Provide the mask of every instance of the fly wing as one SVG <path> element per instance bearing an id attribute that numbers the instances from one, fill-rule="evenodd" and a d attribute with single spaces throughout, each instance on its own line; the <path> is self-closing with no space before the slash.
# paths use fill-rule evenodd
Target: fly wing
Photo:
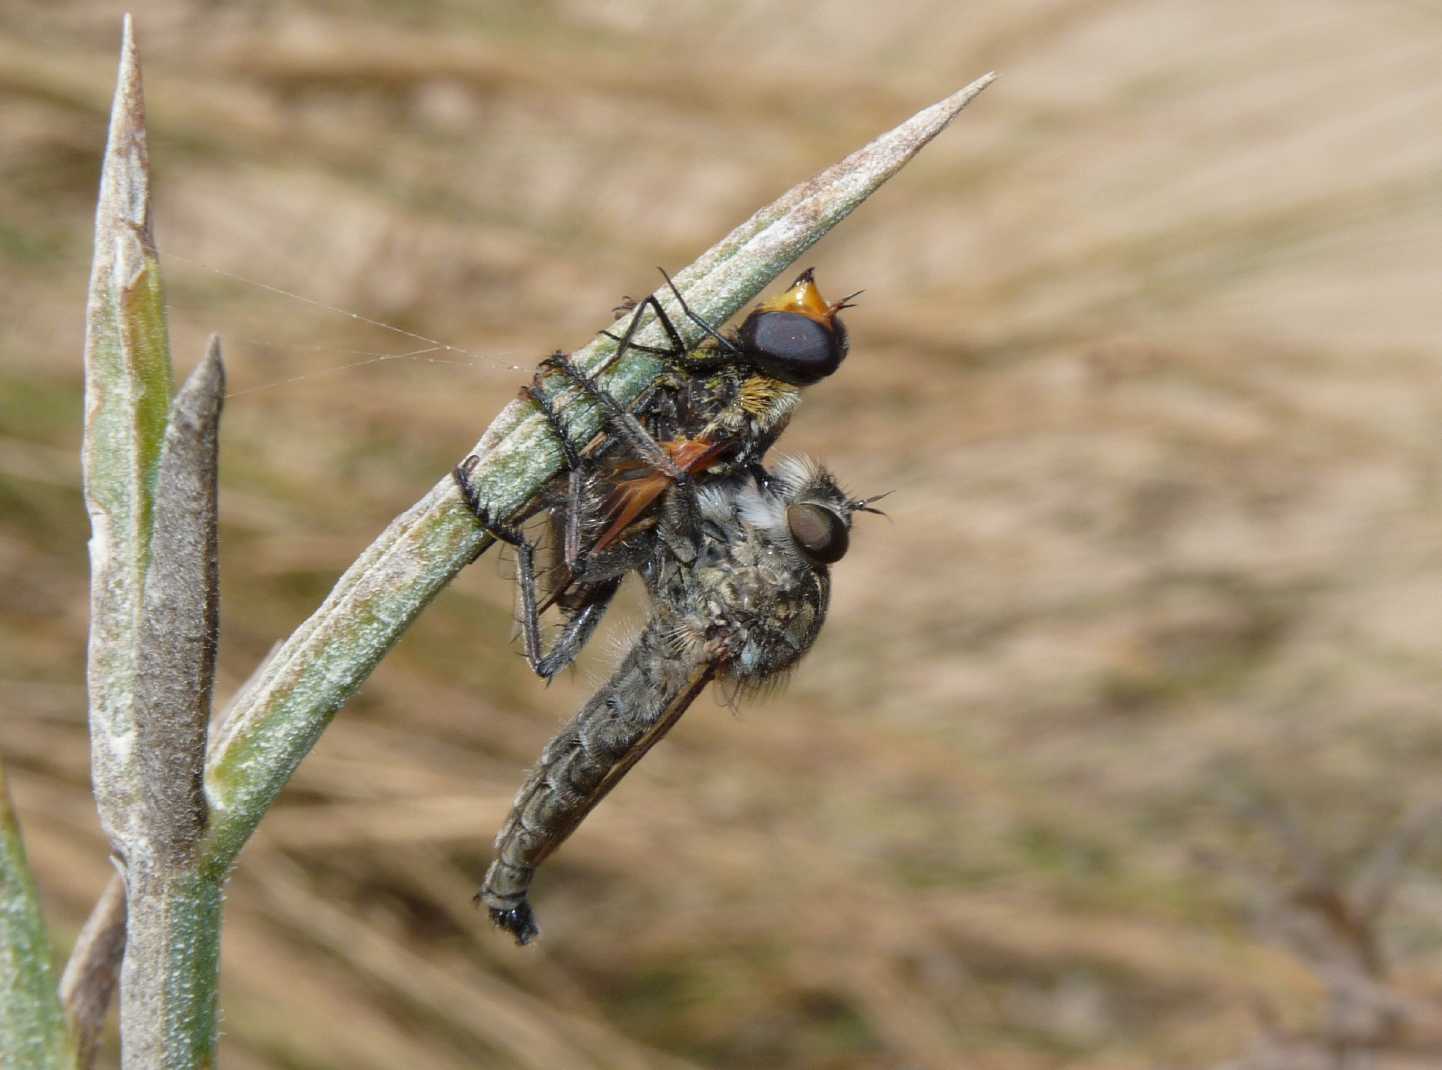
<path id="1" fill-rule="evenodd" d="M 633 477 L 621 476 L 604 505 L 604 515 L 611 518 L 611 523 L 594 544 L 593 552 L 602 550 L 618 540 L 629 526 L 646 513 L 652 505 L 672 484 L 671 477 L 646 466 Z M 703 472 L 730 449 L 731 444 L 725 441 L 715 442 L 701 438 L 683 438 L 662 443 L 663 447 L 677 468 L 688 474 Z M 628 466 L 627 472 L 634 470 L 634 466 Z"/>
<path id="2" fill-rule="evenodd" d="M 594 555 L 625 539 L 635 523 L 645 517 L 655 503 L 672 484 L 670 477 L 637 460 L 629 460 L 616 468 L 611 477 L 612 486 L 599 511 L 603 522 L 609 520 L 609 524 L 586 553 Z M 674 440 L 661 444 L 677 467 L 688 474 L 703 472 L 730 450 L 731 443 L 695 438 Z M 549 579 L 546 592 L 537 607 L 542 613 L 558 602 L 564 604 L 576 576 L 563 561 L 558 561 Z M 564 532 L 565 522 L 553 513 L 552 543 L 559 546 Z"/>

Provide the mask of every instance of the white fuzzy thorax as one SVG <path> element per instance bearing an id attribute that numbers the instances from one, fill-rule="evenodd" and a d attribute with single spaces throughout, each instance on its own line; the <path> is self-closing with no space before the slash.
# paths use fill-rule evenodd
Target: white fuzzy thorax
<path id="1" fill-rule="evenodd" d="M 777 542 L 789 541 L 786 513 L 788 506 L 807 499 L 811 490 L 817 488 L 827 480 L 826 472 L 817 462 L 807 456 L 789 456 L 778 459 L 773 468 L 771 485 L 764 491 L 750 483 L 737 495 L 737 510 L 742 520 L 756 528 L 763 529 Z"/>

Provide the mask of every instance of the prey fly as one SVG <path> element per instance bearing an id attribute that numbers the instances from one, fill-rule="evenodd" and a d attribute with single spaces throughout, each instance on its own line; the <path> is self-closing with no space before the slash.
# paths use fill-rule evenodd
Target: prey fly
<path id="1" fill-rule="evenodd" d="M 601 618 L 624 577 L 652 557 L 662 500 L 671 493 L 694 518 L 697 482 L 744 471 L 763 481 L 762 457 L 787 426 L 802 389 L 836 372 L 849 350 L 848 336 L 839 314 L 856 294 L 833 304 L 824 301 L 809 269 L 783 292 L 757 305 L 733 334 L 725 335 L 692 311 L 673 284 L 672 291 L 680 307 L 705 336 L 701 344 L 690 349 L 654 295 L 636 305 L 611 362 L 633 349 L 659 357 L 667 369 L 633 406 L 625 408 L 558 352 L 546 361 L 526 391 L 550 423 L 566 460 L 566 474 L 541 493 L 521 519 L 546 513 L 552 562 L 545 572 L 544 588 L 535 567 L 535 547 L 517 527 L 493 523 L 468 481 L 474 457 L 457 466 L 454 476 L 466 500 L 486 528 L 516 547 L 524 649 L 533 670 L 547 680 L 574 660 Z M 602 408 L 607 430 L 586 443 L 572 442 L 556 399 L 570 386 Z M 639 345 L 633 340 L 648 309 L 652 310 L 671 343 L 664 349 Z M 561 631 L 549 650 L 542 649 L 539 614 L 556 604 L 564 615 Z"/>

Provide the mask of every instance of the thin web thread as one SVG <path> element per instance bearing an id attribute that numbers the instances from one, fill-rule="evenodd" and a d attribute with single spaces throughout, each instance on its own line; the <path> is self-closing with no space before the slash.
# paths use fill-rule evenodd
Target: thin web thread
<path id="1" fill-rule="evenodd" d="M 285 386 L 328 375 L 346 372 L 366 366 L 397 360 L 421 360 L 426 363 L 465 367 L 482 366 L 498 370 L 521 372 L 527 370 L 521 366 L 485 356 L 355 312 L 171 252 L 168 258 L 188 264 L 198 269 L 332 313 L 425 344 L 424 348 L 398 353 L 375 353 L 353 350 L 340 350 L 363 356 L 360 360 L 230 392 L 225 397 L 232 398 Z M 318 346 L 298 347 L 262 339 L 252 339 L 259 344 L 280 347 L 317 349 L 326 348 Z M 448 360 L 427 354 L 448 353 L 467 358 L 463 360 Z"/>

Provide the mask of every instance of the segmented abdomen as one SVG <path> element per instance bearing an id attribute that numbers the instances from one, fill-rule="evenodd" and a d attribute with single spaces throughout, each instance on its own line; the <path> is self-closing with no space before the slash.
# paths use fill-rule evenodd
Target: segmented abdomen
<path id="1" fill-rule="evenodd" d="M 670 650 L 665 638 L 674 631 L 673 615 L 664 612 L 655 614 L 611 679 L 548 744 L 524 783 L 495 842 L 497 857 L 487 871 L 477 898 L 489 908 L 493 919 L 524 944 L 538 932 L 526 896 L 536 867 L 552 853 L 623 776 L 675 722 L 710 680 L 717 667 L 693 653 Z"/>

